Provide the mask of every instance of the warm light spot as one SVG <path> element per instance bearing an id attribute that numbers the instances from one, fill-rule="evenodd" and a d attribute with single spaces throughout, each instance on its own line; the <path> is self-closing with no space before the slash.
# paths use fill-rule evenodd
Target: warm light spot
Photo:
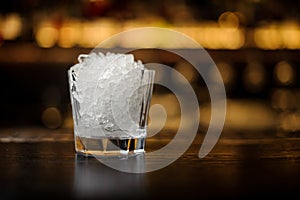
<path id="1" fill-rule="evenodd" d="M 285 112 L 281 114 L 279 118 L 280 122 L 280 128 L 285 131 L 292 131 L 290 132 L 299 131 L 300 129 L 300 122 L 299 124 L 300 118 L 300 113 L 298 112 Z"/>
<path id="2" fill-rule="evenodd" d="M 244 44 L 245 39 L 244 36 L 244 32 L 243 34 L 242 30 L 233 28 L 222 28 L 219 32 L 220 44 L 220 48 L 229 49 L 237 49 L 241 48 Z"/>
<path id="3" fill-rule="evenodd" d="M 63 119 L 61 113 L 59 109 L 55 107 L 49 107 L 44 110 L 42 114 L 42 121 L 44 125 L 48 128 L 49 128 L 53 129 L 58 128 L 62 125 Z"/>
<path id="4" fill-rule="evenodd" d="M 82 25 L 82 33 L 80 43 L 80 45 L 87 48 L 91 48 L 97 46 L 100 41 L 101 43 L 101 37 L 99 33 L 101 27 L 97 26 L 95 23 L 91 22 L 83 22 Z"/>
<path id="5" fill-rule="evenodd" d="M 126 35 L 126 38 L 121 38 L 120 42 L 120 46 L 127 48 L 140 48 L 141 46 L 144 48 L 173 48 L 171 49 L 178 48 L 199 48 L 199 46 L 195 42 L 188 37 L 186 37 L 179 33 L 167 32 L 163 31 L 160 29 L 140 29 L 138 34 L 130 34 Z M 183 34 L 184 32 L 179 31 Z M 180 30 L 174 29 L 178 31 Z"/>
<path id="6" fill-rule="evenodd" d="M 36 37 L 36 40 L 39 46 L 46 48 L 48 48 L 52 47 L 56 44 L 58 37 L 58 30 L 55 28 L 49 23 L 45 23 L 41 25 L 40 25 L 37 30 L 35 37 Z"/>
<path id="7" fill-rule="evenodd" d="M 254 40 L 257 47 L 264 49 L 280 49 L 284 48 L 289 49 L 299 49 L 300 47 L 300 27 L 298 23 L 291 21 L 293 22 L 273 23 L 259 27 L 254 30 Z"/>
<path id="8" fill-rule="evenodd" d="M 261 90 L 263 87 L 265 83 L 265 72 L 263 67 L 260 63 L 254 62 L 247 64 L 245 71 L 244 72 L 244 81 L 245 87 L 249 90 L 253 92 L 257 92 Z"/>
<path id="9" fill-rule="evenodd" d="M 217 66 L 219 70 L 222 77 L 224 83 L 226 87 L 228 87 L 232 86 L 233 82 L 234 82 L 234 78 L 235 74 L 233 67 L 228 63 L 224 62 L 223 62 L 216 63 Z"/>
<path id="10" fill-rule="evenodd" d="M 72 21 L 64 23 L 60 30 L 59 35 L 58 41 L 58 45 L 64 48 L 69 48 L 75 46 L 76 44 L 80 39 L 80 23 L 75 21 Z"/>
<path id="11" fill-rule="evenodd" d="M 99 43 L 104 41 L 115 34 L 116 34 L 121 31 L 120 29 L 120 25 L 116 22 L 112 20 L 106 19 L 98 19 L 100 20 L 88 21 L 82 22 L 81 27 L 81 38 L 79 43 L 81 46 L 89 48 L 97 46 Z M 115 44 L 110 44 L 113 45 Z"/>
<path id="12" fill-rule="evenodd" d="M 284 48 L 285 47 L 289 49 L 299 49 L 300 47 L 300 29 L 286 29 L 281 31 L 282 33 L 283 40 L 284 44 Z"/>
<path id="13" fill-rule="evenodd" d="M 208 48 L 215 49 L 216 49 L 220 48 L 221 44 L 220 39 L 222 33 L 220 32 L 220 28 L 218 27 L 207 28 L 208 34 L 207 32 L 209 39 L 209 44 Z"/>
<path id="14" fill-rule="evenodd" d="M 296 103 L 296 99 L 292 92 L 288 90 L 284 89 L 276 89 L 272 94 L 271 99 L 272 107 L 276 109 L 283 110 L 290 109 L 294 107 Z"/>
<path id="15" fill-rule="evenodd" d="M 281 35 L 277 26 L 268 26 L 270 27 L 266 27 L 256 28 L 254 31 L 254 40 L 257 47 L 264 49 L 280 49 L 282 46 L 282 40 Z"/>
<path id="16" fill-rule="evenodd" d="M 239 28 L 239 18 L 237 14 L 232 12 L 224 12 L 219 19 L 219 23 L 215 21 L 208 21 L 199 23 L 191 22 L 184 26 L 176 25 L 172 26 L 159 18 L 151 18 L 151 17 L 141 20 L 129 20 L 121 23 L 109 18 L 98 18 L 98 19 L 82 21 L 75 19 L 64 21 L 59 29 L 48 22 L 41 23 L 36 30 L 36 39 L 38 44 L 42 47 L 48 48 L 53 46 L 57 43 L 60 47 L 69 48 L 78 45 L 85 48 L 92 48 L 114 35 L 123 31 L 130 30 L 136 28 L 148 26 L 170 28 L 184 34 L 201 44 L 204 48 L 213 49 L 239 49 L 243 47 L 245 43 L 245 31 L 243 28 Z M 129 35 L 128 38 L 121 39 L 113 44 L 111 43 L 109 47 L 119 46 L 126 48 L 134 48 L 142 46 L 146 48 L 199 48 L 195 43 L 189 42 L 186 39 L 175 34 L 164 34 L 160 31 L 150 30 L 137 35 Z"/>
<path id="17" fill-rule="evenodd" d="M 125 31 L 130 30 L 135 28 L 150 27 L 166 27 L 166 23 L 164 19 L 160 17 L 155 16 L 148 16 L 141 19 L 137 19 L 124 21 L 122 24 L 122 28 L 124 32 Z"/>
<path id="18" fill-rule="evenodd" d="M 239 20 L 238 16 L 234 13 L 232 12 L 227 12 L 229 11 L 222 13 L 219 17 L 218 22 L 220 26 L 220 27 L 225 28 L 238 28 L 239 26 Z"/>
<path id="19" fill-rule="evenodd" d="M 185 34 L 192 39 L 199 43 L 202 47 L 206 47 L 207 46 L 204 40 L 205 34 L 205 26 L 194 24 L 193 26 L 175 27 L 169 27 L 181 33 Z M 184 44 L 182 44 L 174 45 L 174 41 L 173 43 L 173 48 L 180 48 L 184 47 Z M 191 46 L 185 46 L 188 48 L 195 48 L 197 47 Z M 169 43 L 172 43 L 172 38 L 168 39 Z M 170 46 L 172 45 L 167 45 Z"/>
<path id="20" fill-rule="evenodd" d="M 244 45 L 245 41 L 245 35 L 243 30 L 241 29 L 234 28 L 230 27 L 220 27 L 218 24 L 214 23 L 204 23 L 203 25 L 199 25 L 200 27 L 202 26 L 202 28 L 197 28 L 193 29 L 198 31 L 195 33 L 195 37 L 198 42 L 205 48 L 214 49 L 238 49 L 242 47 Z"/>
<path id="21" fill-rule="evenodd" d="M 293 76 L 293 69 L 291 65 L 287 62 L 284 61 L 280 62 L 276 65 L 274 70 L 275 76 L 277 81 L 284 85 L 287 85 L 293 82 L 294 77 Z"/>
<path id="22" fill-rule="evenodd" d="M 17 14 L 15 13 L 11 13 L 13 14 L 10 14 L 4 18 L 2 25 L 0 28 L 2 32 L 2 36 L 4 40 L 13 40 L 17 38 L 20 34 L 22 30 L 22 21 L 21 17 Z"/>
<path id="23" fill-rule="evenodd" d="M 194 36 L 193 38 L 203 47 L 207 46 L 206 45 L 204 38 L 205 35 L 204 28 L 199 26 L 200 27 L 195 26 L 194 29 Z"/>
<path id="24" fill-rule="evenodd" d="M 120 25 L 116 21 L 108 19 L 99 19 L 94 22 L 94 26 L 99 27 L 98 31 L 100 31 L 97 33 L 99 36 L 100 41 L 103 41 L 107 39 L 113 35 L 118 33 L 120 30 Z"/>
<path id="25" fill-rule="evenodd" d="M 230 130 L 249 131 L 268 130 L 272 130 L 276 124 L 276 116 L 272 109 L 263 101 L 256 101 L 252 100 L 227 100 L 226 117 L 224 126 L 224 130 Z M 204 104 L 200 106 L 200 122 L 201 126 L 206 127 L 210 124 L 211 116 L 211 104 Z"/>
<path id="26" fill-rule="evenodd" d="M 194 29 L 194 27 L 190 26 L 183 26 L 185 27 L 180 27 L 176 28 L 176 30 L 182 33 L 187 35 L 188 36 L 192 38 L 195 38 L 196 37 L 196 33 Z"/>
<path id="27" fill-rule="evenodd" d="M 190 83 L 195 80 L 196 76 L 197 73 L 195 71 L 192 65 L 188 63 L 184 62 L 179 62 L 181 63 L 176 64 L 176 66 L 174 67 L 176 71 L 177 71 L 182 74 L 189 83 Z M 174 78 L 176 77 L 178 76 L 174 76 Z M 180 78 L 179 80 L 181 80 Z"/>
<path id="28" fill-rule="evenodd" d="M 245 45 L 245 34 L 243 29 L 239 29 L 234 27 L 220 27 L 218 23 L 214 22 L 204 22 L 197 24 L 196 23 L 191 26 L 180 26 L 170 27 L 173 29 L 187 35 L 198 42 L 202 47 L 210 49 L 238 49 Z M 172 48 L 195 48 L 194 46 L 190 46 L 180 42 L 178 39 L 173 39 L 169 35 L 166 39 L 160 40 L 159 47 L 168 47 L 172 46 Z M 168 46 L 164 45 L 168 43 Z"/>
<path id="29" fill-rule="evenodd" d="M 269 42 L 270 49 L 278 49 L 282 47 L 282 42 L 280 34 L 278 30 L 278 28 L 274 27 L 275 28 L 271 27 L 268 31 L 266 36 L 267 38 L 268 36 L 270 44 Z"/>
<path id="30" fill-rule="evenodd" d="M 284 48 L 293 49 L 299 49 L 300 47 L 300 27 L 298 23 L 291 21 L 293 22 L 286 22 L 281 25 L 280 30 Z"/>
<path id="31" fill-rule="evenodd" d="M 258 28 L 254 30 L 254 40 L 257 47 L 265 49 L 263 48 L 267 48 L 266 47 L 268 43 L 268 41 L 266 37 L 267 33 L 267 30 L 262 28 Z"/>

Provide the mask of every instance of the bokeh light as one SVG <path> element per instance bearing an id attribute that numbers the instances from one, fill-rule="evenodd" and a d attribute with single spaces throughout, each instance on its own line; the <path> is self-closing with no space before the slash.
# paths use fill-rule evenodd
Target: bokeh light
<path id="1" fill-rule="evenodd" d="M 293 82 L 294 78 L 294 73 L 295 73 L 292 67 L 289 63 L 285 61 L 280 61 L 282 62 L 277 63 L 274 70 L 274 75 L 276 79 L 279 83 L 283 85 L 287 85 Z"/>
<path id="2" fill-rule="evenodd" d="M 4 40 L 13 40 L 20 36 L 22 29 L 22 19 L 19 14 L 15 13 L 10 13 L 1 20 L 0 21 L 0 32 L 2 32 L 2 36 Z"/>
<path id="3" fill-rule="evenodd" d="M 55 46 L 56 43 L 59 36 L 59 32 L 54 26 L 51 22 L 45 21 L 38 26 L 35 36 L 39 46 L 45 48 L 49 48 Z"/>
<path id="4" fill-rule="evenodd" d="M 262 90 L 263 89 L 266 82 L 266 73 L 264 68 L 262 64 L 254 61 L 255 62 L 250 62 L 246 67 L 244 71 L 244 84 L 247 89 L 251 92 L 258 92 Z"/>

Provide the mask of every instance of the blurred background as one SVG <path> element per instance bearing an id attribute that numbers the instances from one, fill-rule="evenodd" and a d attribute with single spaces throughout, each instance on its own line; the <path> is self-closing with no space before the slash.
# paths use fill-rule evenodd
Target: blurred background
<path id="1" fill-rule="evenodd" d="M 88 53 L 100 42 L 117 33 L 139 27 L 151 26 L 167 28 L 182 32 L 192 38 L 204 47 L 215 62 L 223 78 L 228 99 L 227 115 L 224 130 L 240 136 L 244 134 L 255 133 L 296 137 L 300 130 L 300 106 L 299 71 L 298 67 L 300 60 L 300 4 L 296 1 L 284 0 L 180 0 L 176 1 L 166 0 L 153 0 L 149 1 L 127 0 L 13 0 L 0 2 L 0 85 L 1 89 L 0 108 L 0 132 L 6 135 L 26 134 L 23 127 L 37 127 L 51 131 L 62 130 L 71 136 L 73 126 L 67 77 L 67 70 L 77 62 L 77 56 L 82 53 Z M 140 52 L 137 57 L 167 64 L 183 74 L 193 87 L 200 103 L 200 131 L 205 131 L 209 123 L 210 114 L 209 97 L 205 84 L 190 64 L 175 56 L 167 53 L 152 54 Z M 176 99 L 164 89 L 155 86 L 152 104 L 158 103 L 164 106 L 168 115 L 165 130 L 175 130 L 178 126 L 180 113 Z M 193 47 L 183 46 L 175 47 L 187 51 Z M 168 74 L 156 73 L 161 78 L 168 78 Z M 119 48 L 127 48 L 126 42 Z M 165 46 L 164 41 L 160 42 L 161 47 Z M 3 141 L 9 138 L 2 136 Z"/>

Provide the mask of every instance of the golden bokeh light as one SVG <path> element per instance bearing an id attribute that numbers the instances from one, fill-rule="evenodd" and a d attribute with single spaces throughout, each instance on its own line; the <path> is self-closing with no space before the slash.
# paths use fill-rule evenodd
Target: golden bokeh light
<path id="1" fill-rule="evenodd" d="M 264 49 L 277 49 L 281 48 L 282 44 L 281 37 L 276 27 L 270 27 L 266 28 L 264 27 L 262 28 L 258 28 L 254 30 L 254 40 L 257 47 Z"/>
<path id="2" fill-rule="evenodd" d="M 265 72 L 264 68 L 261 63 L 255 62 L 250 62 L 246 67 L 244 73 L 244 81 L 245 87 L 249 90 L 253 92 L 257 92 L 262 90 L 266 81 Z"/>
<path id="3" fill-rule="evenodd" d="M 276 116 L 273 110 L 267 105 L 263 101 L 243 100 L 239 100 L 227 99 L 226 117 L 224 126 L 224 130 L 236 130 L 240 131 L 243 130 L 249 131 L 268 130 L 273 129 L 276 125 Z M 211 104 L 205 104 L 200 106 L 200 125 L 207 128 L 210 123 L 211 117 Z"/>
<path id="4" fill-rule="evenodd" d="M 226 62 L 217 62 L 216 64 L 219 70 L 221 75 L 226 88 L 227 89 L 231 87 L 233 85 L 235 76 L 235 72 L 233 66 Z"/>
<path id="5" fill-rule="evenodd" d="M 21 33 L 22 29 L 22 18 L 16 13 L 12 13 L 3 18 L 2 23 L 0 23 L 0 29 L 2 33 L 2 36 L 4 40 L 13 40 L 17 38 Z"/>
<path id="6" fill-rule="evenodd" d="M 180 62 L 176 64 L 174 68 L 175 68 L 175 70 L 182 74 L 189 83 L 193 82 L 196 78 L 197 73 L 192 65 L 186 62 Z M 178 79 L 179 81 L 182 79 Z M 175 78 L 178 76 L 173 77 Z"/>
<path id="7" fill-rule="evenodd" d="M 47 48 L 53 47 L 56 43 L 59 35 L 59 31 L 49 22 L 45 22 L 41 24 L 40 25 L 37 29 L 35 37 L 37 42 L 40 47 Z"/>
<path id="8" fill-rule="evenodd" d="M 280 27 L 280 31 L 283 43 L 284 48 L 293 49 L 299 49 L 300 47 L 300 27 L 298 23 L 294 21 L 285 21 L 287 22 L 283 22 Z"/>
<path id="9" fill-rule="evenodd" d="M 41 118 L 44 125 L 48 128 L 53 129 L 58 128 L 62 125 L 63 119 L 61 112 L 58 108 L 54 107 L 47 107 L 43 112 Z"/>
<path id="10" fill-rule="evenodd" d="M 287 111 L 282 113 L 281 113 L 279 117 L 280 125 L 279 124 L 280 128 L 284 131 L 291 132 L 299 131 L 300 129 L 300 122 L 299 124 L 300 118 L 300 112 L 291 112 Z"/>
<path id="11" fill-rule="evenodd" d="M 81 38 L 79 42 L 82 47 L 91 48 L 97 46 L 97 45 L 101 40 L 101 36 L 99 35 L 100 29 L 100 27 L 96 26 L 95 23 L 87 21 L 81 24 L 82 29 L 81 30 Z"/>
<path id="12" fill-rule="evenodd" d="M 289 63 L 285 61 L 281 61 L 275 66 L 274 73 L 276 80 L 280 83 L 284 85 L 288 85 L 293 82 L 294 78 L 294 71 L 292 67 Z"/>
<path id="13" fill-rule="evenodd" d="M 243 30 L 235 27 L 221 27 L 216 23 L 211 22 L 213 23 L 208 23 L 200 24 L 199 27 L 194 27 L 191 31 L 191 27 L 186 33 L 186 27 L 178 30 L 188 35 L 193 38 L 198 42 L 205 48 L 214 49 L 238 49 L 244 46 L 245 42 L 245 34 Z"/>
<path id="14" fill-rule="evenodd" d="M 254 34 L 253 38 L 255 43 L 257 47 L 264 49 L 269 49 L 273 50 L 280 49 L 300 49 L 300 27 L 298 23 L 294 22 L 284 22 L 280 23 L 273 23 L 255 28 L 254 30 Z"/>
<path id="15" fill-rule="evenodd" d="M 235 13 L 227 11 L 223 13 L 219 16 L 218 22 L 220 27 L 225 28 L 238 28 L 239 26 L 239 19 L 238 17 Z"/>
<path id="16" fill-rule="evenodd" d="M 82 21 L 74 19 L 63 22 L 61 27 L 58 28 L 53 26 L 50 22 L 44 22 L 39 24 L 35 35 L 38 45 L 45 48 L 53 47 L 57 43 L 60 47 L 69 48 L 78 45 L 85 48 L 92 48 L 96 46 L 101 42 L 118 33 L 140 27 L 145 27 L 145 25 L 172 29 L 184 34 L 199 43 L 205 48 L 212 49 L 238 49 L 243 47 L 246 39 L 244 30 L 238 26 L 220 25 L 215 22 L 196 23 L 185 26 L 171 26 L 162 21 L 157 24 L 152 21 L 147 22 L 146 24 L 139 20 L 131 20 L 122 23 L 109 19 L 101 19 Z M 135 48 L 141 46 L 147 47 L 168 48 L 197 48 L 199 47 L 191 43 L 187 43 L 186 40 L 182 40 L 178 37 L 172 37 L 172 35 L 161 35 L 161 32 L 149 31 L 140 35 L 136 35 L 132 38 L 127 38 L 121 41 L 118 41 L 120 46 L 126 48 Z M 228 16 L 228 21 L 232 17 Z"/>
<path id="17" fill-rule="evenodd" d="M 296 99 L 292 91 L 285 89 L 276 89 L 276 90 L 272 92 L 271 99 L 272 107 L 275 109 L 279 110 L 283 110 L 292 109 L 296 104 Z"/>
<path id="18" fill-rule="evenodd" d="M 58 44 L 61 47 L 65 48 L 69 48 L 75 46 L 77 42 L 81 39 L 80 30 L 80 22 L 76 20 L 71 20 L 69 21 L 64 23 L 60 29 L 59 31 Z"/>

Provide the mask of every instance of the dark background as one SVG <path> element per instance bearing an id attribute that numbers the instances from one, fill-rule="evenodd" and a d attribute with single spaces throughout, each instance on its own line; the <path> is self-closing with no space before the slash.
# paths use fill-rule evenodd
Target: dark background
<path id="1" fill-rule="evenodd" d="M 112 32 L 105 33 L 105 38 L 126 29 L 122 27 L 114 31 L 113 24 L 108 20 L 115 20 L 121 26 L 125 26 L 127 22 L 135 22 L 134 28 L 151 25 L 160 27 L 163 20 L 163 26 L 179 28 L 184 33 L 189 29 L 185 27 L 201 27 L 206 23 L 217 24 L 222 13 L 229 12 L 238 18 L 238 27 L 243 30 L 245 40 L 242 46 L 233 48 L 212 48 L 208 45 L 202 44 L 220 69 L 222 75 L 227 77 L 225 83 L 228 100 L 236 100 L 247 108 L 249 103 L 263 104 L 263 109 L 270 109 L 277 114 L 272 117 L 277 118 L 283 113 L 287 112 L 293 117 L 298 119 L 299 85 L 298 75 L 299 55 L 300 45 L 293 47 L 285 45 L 272 45 L 284 38 L 284 33 L 279 30 L 285 30 L 283 24 L 288 23 L 293 23 L 286 29 L 299 30 L 299 7 L 297 2 L 293 1 L 267 0 L 217 1 L 196 1 L 192 0 L 180 1 L 149 1 L 145 2 L 132 0 L 122 1 L 113 0 L 93 1 L 84 0 L 78 1 L 68 1 L 15 0 L 0 2 L 0 15 L 2 24 L 0 28 L 0 83 L 2 87 L 0 102 L 0 108 L 2 112 L 0 116 L 0 123 L 3 128 L 18 125 L 42 126 L 50 128 L 72 127 L 67 78 L 67 69 L 77 62 L 77 56 L 81 53 L 89 53 L 94 44 L 84 45 L 81 41 L 90 35 L 82 36 L 68 46 L 63 45 L 57 37 L 50 45 L 44 46 L 38 39 L 38 30 L 45 21 L 58 32 L 62 30 L 64 23 L 75 19 L 81 23 L 77 32 L 83 29 L 82 24 L 99 20 L 106 20 L 110 23 L 106 26 L 112 27 Z M 209 102 L 201 77 L 192 70 L 186 64 L 182 64 L 180 73 L 192 77 L 190 81 L 199 97 L 199 103 Z M 276 32 L 269 41 L 271 45 L 265 48 L 255 41 L 254 31 L 261 27 L 275 27 Z M 276 80 L 276 65 L 287 62 L 290 78 L 286 84 Z M 179 69 L 180 61 L 167 55 L 152 57 L 158 61 Z M 288 124 L 283 130 L 289 132 L 296 132 L 300 129 L 299 125 L 290 129 Z M 21 29 L 11 36 L 7 34 L 7 30 L 13 30 L 21 24 Z M 240 110 L 236 115 L 252 116 L 247 110 Z M 293 39 L 300 40 L 297 30 L 290 41 L 293 45 Z M 43 38 L 52 37 L 51 32 L 44 31 Z M 196 42 L 200 32 L 192 33 L 191 37 L 195 36 Z M 154 89 L 154 95 L 160 96 L 159 89 Z M 273 127 L 274 130 L 282 129 L 281 121 L 277 127 Z M 6 22 L 17 17 L 17 22 Z M 91 30 L 90 34 L 102 34 Z M 98 25 L 100 31 L 103 24 Z M 270 122 L 266 119 L 266 125 Z M 237 120 L 234 124 L 240 124 Z M 285 67 L 281 68 L 286 71 Z M 218 34 L 222 34 L 221 30 Z M 165 100 L 161 98 L 161 102 Z"/>

